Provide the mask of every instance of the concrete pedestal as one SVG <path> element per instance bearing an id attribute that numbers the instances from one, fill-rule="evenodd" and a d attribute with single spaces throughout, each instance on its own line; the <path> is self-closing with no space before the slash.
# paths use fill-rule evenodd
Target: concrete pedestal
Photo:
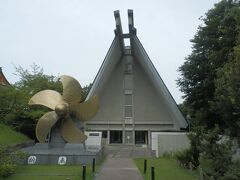
<path id="1" fill-rule="evenodd" d="M 26 153 L 27 153 L 27 157 L 25 161 L 26 164 L 57 164 L 62 165 L 83 164 L 91 164 L 94 158 L 97 160 L 101 158 L 102 151 L 100 150 L 96 151 L 92 151 L 86 150 L 89 148 L 85 148 L 83 144 L 73 144 L 67 143 L 62 147 L 52 147 L 51 144 L 47 143 L 36 143 L 35 145 L 30 147 L 24 148 L 21 150 Z"/>

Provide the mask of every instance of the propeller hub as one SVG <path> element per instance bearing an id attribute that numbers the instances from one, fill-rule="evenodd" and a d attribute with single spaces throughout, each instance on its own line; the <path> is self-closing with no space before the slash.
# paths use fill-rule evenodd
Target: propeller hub
<path id="1" fill-rule="evenodd" d="M 55 108 L 55 112 L 56 112 L 58 116 L 63 117 L 64 117 L 68 114 L 69 110 L 69 107 L 67 103 L 61 103 L 63 104 L 58 104 Z"/>

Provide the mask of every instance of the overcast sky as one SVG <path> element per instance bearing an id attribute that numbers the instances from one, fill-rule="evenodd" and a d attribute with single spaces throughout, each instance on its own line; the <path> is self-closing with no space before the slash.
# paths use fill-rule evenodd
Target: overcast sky
<path id="1" fill-rule="evenodd" d="M 78 79 L 83 86 L 88 84 L 93 81 L 97 73 L 114 37 L 115 22 L 113 14 L 113 10 L 120 10 L 121 17 L 124 33 L 128 31 L 127 9 L 134 9 L 134 21 L 138 36 L 149 56 L 177 103 L 182 102 L 182 94 L 176 84 L 176 80 L 179 76 L 177 70 L 179 66 L 183 64 L 185 57 L 191 53 L 191 44 L 189 40 L 193 38 L 194 35 L 197 31 L 197 27 L 203 22 L 198 18 L 202 16 L 220 0 L 154 0 L 104 0 L 100 1 L 80 0 L 0 0 L 0 64 L 7 79 L 12 83 L 17 81 L 18 77 L 13 74 L 15 71 L 13 64 L 20 65 L 24 68 L 29 68 L 31 64 L 35 63 L 43 68 L 46 74 L 59 75 L 70 75 Z"/>

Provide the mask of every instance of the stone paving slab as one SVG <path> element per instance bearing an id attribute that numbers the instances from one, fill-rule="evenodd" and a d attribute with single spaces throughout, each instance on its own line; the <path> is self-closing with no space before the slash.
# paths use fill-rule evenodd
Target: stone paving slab
<path id="1" fill-rule="evenodd" d="M 111 146 L 109 145 L 104 147 L 104 154 L 107 155 L 111 155 L 113 157 L 119 157 L 130 158 L 147 157 L 153 157 L 154 155 L 151 149 L 150 148 L 146 148 L 133 146 Z"/>
<path id="2" fill-rule="evenodd" d="M 139 180 L 143 180 L 143 178 L 140 173 L 138 169 L 135 165 L 132 159 L 128 158 L 123 158 L 111 157 L 109 156 L 106 161 L 103 165 L 102 169 L 101 169 L 100 173 L 96 179 L 99 180 Z"/>
<path id="3" fill-rule="evenodd" d="M 104 154 L 107 155 L 107 159 L 103 165 L 97 177 L 96 176 L 96 180 L 143 180 L 143 178 L 140 173 L 138 169 L 132 159 L 132 158 L 141 157 L 152 157 L 152 151 L 148 148 L 144 147 L 130 146 L 112 146 L 108 145 L 110 146 L 105 146 L 104 150 Z"/>

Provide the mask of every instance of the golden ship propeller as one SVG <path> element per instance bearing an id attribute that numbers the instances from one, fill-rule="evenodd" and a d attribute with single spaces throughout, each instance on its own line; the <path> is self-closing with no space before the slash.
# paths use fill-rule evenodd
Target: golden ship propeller
<path id="1" fill-rule="evenodd" d="M 73 116 L 77 118 L 77 119 L 81 121 L 85 121 L 90 119 L 94 117 L 98 111 L 99 107 L 99 103 L 97 95 L 93 97 L 86 101 L 81 103 L 82 97 L 82 90 L 81 86 L 77 80 L 69 76 L 64 75 L 59 78 L 63 86 L 63 92 L 62 96 L 59 92 L 52 90 L 44 90 L 37 93 L 29 100 L 29 105 L 41 105 L 49 108 L 53 111 L 48 112 L 41 117 L 38 121 L 36 127 L 36 136 L 40 143 L 44 143 L 47 136 L 53 126 L 60 120 L 63 122 L 61 122 L 60 131 L 62 136 L 65 141 L 69 143 L 83 143 L 88 137 L 78 128 L 74 122 L 71 117 Z"/>

